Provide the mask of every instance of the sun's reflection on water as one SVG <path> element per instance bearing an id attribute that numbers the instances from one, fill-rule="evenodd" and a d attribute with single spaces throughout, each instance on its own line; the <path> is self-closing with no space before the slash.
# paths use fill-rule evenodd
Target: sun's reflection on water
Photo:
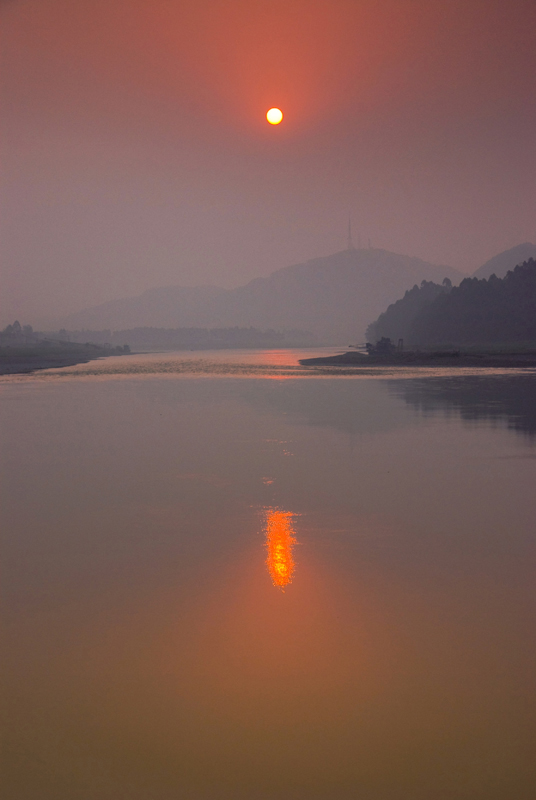
<path id="1" fill-rule="evenodd" d="M 296 540 L 292 526 L 293 513 L 271 508 L 266 510 L 266 538 L 268 553 L 267 564 L 269 573 L 275 586 L 282 588 L 291 583 L 295 565 L 292 550 Z"/>

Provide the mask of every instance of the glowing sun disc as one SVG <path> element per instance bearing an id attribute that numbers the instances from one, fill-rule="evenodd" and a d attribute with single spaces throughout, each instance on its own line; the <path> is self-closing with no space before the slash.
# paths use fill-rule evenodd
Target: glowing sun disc
<path id="1" fill-rule="evenodd" d="M 267 120 L 270 124 L 275 125 L 279 124 L 283 120 L 283 115 L 282 111 L 278 108 L 273 108 L 269 109 L 266 115 Z"/>

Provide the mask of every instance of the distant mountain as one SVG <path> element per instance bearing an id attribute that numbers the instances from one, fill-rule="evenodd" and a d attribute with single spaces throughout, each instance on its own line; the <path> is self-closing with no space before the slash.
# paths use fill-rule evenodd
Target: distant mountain
<path id="1" fill-rule="evenodd" d="M 69 331 L 65 329 L 37 334 L 40 339 L 46 338 L 58 341 L 82 343 L 93 343 L 101 345 L 122 346 L 126 343 L 133 349 L 137 351 L 196 350 L 221 349 L 308 347 L 318 344 L 312 334 L 296 330 L 283 333 L 270 330 L 262 331 L 252 327 L 210 328 L 192 327 L 174 328 L 138 327 L 138 328 L 119 330 L 83 330 Z M 4 335 L 0 332 L 0 345 Z"/>
<path id="2" fill-rule="evenodd" d="M 152 289 L 134 298 L 113 301 L 72 315 L 61 321 L 61 325 L 70 329 L 130 328 L 143 326 L 166 327 L 228 327 L 235 326 L 310 331 L 325 342 L 338 344 L 363 340 L 367 323 L 403 294 L 405 290 L 424 279 L 441 283 L 445 277 L 457 282 L 464 276 L 451 267 L 434 265 L 417 258 L 371 248 L 346 250 L 335 254 L 278 270 L 267 277 L 253 280 L 244 286 L 231 290 L 208 287 Z"/>
<path id="3" fill-rule="evenodd" d="M 257 279 L 235 290 L 228 299 L 228 311 L 232 318 L 241 315 L 241 324 L 282 329 L 290 327 L 311 331 L 327 342 L 339 343 L 363 339 L 367 322 L 401 294 L 406 288 L 423 279 L 443 280 L 446 276 L 457 282 L 463 276 L 452 268 L 433 265 L 420 259 L 393 253 L 380 249 L 344 250 L 331 256 L 311 260 L 305 263 L 281 269 L 266 278 Z"/>
<path id="4" fill-rule="evenodd" d="M 509 270 L 513 270 L 515 266 L 531 258 L 536 258 L 536 245 L 529 242 L 525 242 L 500 253 L 489 260 L 473 273 L 473 277 L 480 279 L 488 279 L 493 273 L 499 278 L 503 278 Z"/>
<path id="5" fill-rule="evenodd" d="M 119 299 L 80 311 L 63 318 L 60 326 L 69 329 L 99 330 L 104 329 L 122 329 L 147 326 L 176 328 L 181 327 L 196 327 L 212 326 L 222 299 L 227 293 L 225 289 L 210 286 L 192 287 L 171 286 L 151 289 L 136 297 Z"/>

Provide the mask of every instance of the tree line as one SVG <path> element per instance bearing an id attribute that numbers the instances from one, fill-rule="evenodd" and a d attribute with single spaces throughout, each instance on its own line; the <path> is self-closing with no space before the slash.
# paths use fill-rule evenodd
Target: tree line
<path id="1" fill-rule="evenodd" d="M 536 262 L 532 257 L 510 271 L 501 279 L 492 274 L 488 279 L 466 278 L 456 288 L 446 278 L 441 285 L 425 281 L 405 293 L 404 297 L 390 306 L 367 328 L 367 337 L 371 343 L 378 341 L 384 336 L 395 342 L 402 338 L 405 344 L 412 346 L 471 345 L 536 344 Z"/>

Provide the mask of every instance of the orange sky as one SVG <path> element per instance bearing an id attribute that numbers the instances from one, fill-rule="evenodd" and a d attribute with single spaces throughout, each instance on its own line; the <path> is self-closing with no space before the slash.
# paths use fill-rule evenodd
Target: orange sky
<path id="1" fill-rule="evenodd" d="M 534 113 L 536 4 L 522 0 L 473 0 L 432 3 L 427 0 L 275 0 L 251 3 L 245 0 L 76 0 L 12 0 L 0 6 L 4 33 L 2 55 L 4 195 L 7 208 L 4 254 L 6 297 L 2 314 L 57 314 L 157 285 L 208 283 L 235 285 L 284 265 L 344 248 L 345 221 L 350 210 L 357 230 L 373 244 L 471 271 L 496 252 L 536 236 L 534 191 Z M 284 109 L 284 123 L 275 129 L 266 124 L 265 113 L 272 104 Z"/>

